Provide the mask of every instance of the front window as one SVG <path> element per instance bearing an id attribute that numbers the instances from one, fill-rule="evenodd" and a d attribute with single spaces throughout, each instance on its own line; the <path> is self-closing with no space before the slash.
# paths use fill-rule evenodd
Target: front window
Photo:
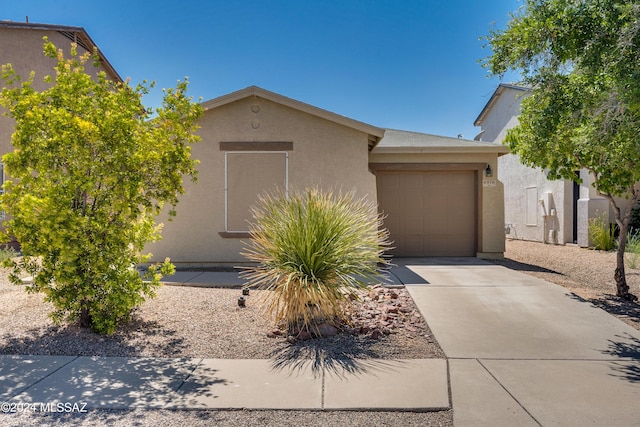
<path id="1" fill-rule="evenodd" d="M 241 152 L 225 152 L 225 231 L 229 233 L 246 233 L 249 229 L 249 224 L 252 220 L 251 207 L 257 204 L 259 195 L 277 188 L 288 190 L 288 153 L 279 151 L 243 151 Z"/>

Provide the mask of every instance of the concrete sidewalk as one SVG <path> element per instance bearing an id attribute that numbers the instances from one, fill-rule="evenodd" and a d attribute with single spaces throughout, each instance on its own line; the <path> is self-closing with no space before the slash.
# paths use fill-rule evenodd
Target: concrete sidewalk
<path id="1" fill-rule="evenodd" d="M 0 356 L 0 400 L 3 412 L 10 412 L 11 405 L 30 404 L 25 410 L 45 411 L 59 404 L 85 410 L 97 408 L 108 409 L 146 408 L 159 409 L 285 409 L 342 410 L 346 409 L 379 410 L 436 410 L 449 408 L 447 361 L 442 359 L 398 360 L 352 360 L 336 361 L 330 366 L 315 366 L 313 361 L 293 361 L 289 366 L 270 360 L 178 359 L 101 357 L 13 356 Z"/>

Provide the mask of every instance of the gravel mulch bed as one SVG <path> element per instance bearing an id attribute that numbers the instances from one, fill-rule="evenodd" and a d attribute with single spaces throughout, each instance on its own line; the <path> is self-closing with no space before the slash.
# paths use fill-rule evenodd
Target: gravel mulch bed
<path id="1" fill-rule="evenodd" d="M 235 411 L 199 410 L 186 411 L 148 410 L 137 409 L 124 411 L 112 410 L 93 410 L 86 414 L 57 414 L 53 415 L 31 414 L 19 414 L 8 416 L 0 416 L 0 426 L 18 426 L 47 425 L 56 426 L 127 427 L 131 426 L 144 427 L 185 427 L 229 426 L 240 427 L 299 427 L 310 426 L 337 427 L 368 426 L 437 427 L 453 427 L 452 411 L 424 412 L 425 413 L 399 412 L 321 411 L 255 411 L 245 410 Z"/>
<path id="2" fill-rule="evenodd" d="M 275 328 L 262 314 L 258 303 L 261 291 L 252 291 L 244 308 L 238 307 L 237 300 L 242 291 L 235 289 L 166 286 L 159 288 L 157 298 L 148 301 L 136 311 L 131 322 L 110 336 L 100 336 L 74 325 L 54 325 L 47 316 L 51 308 L 39 294 L 27 294 L 23 288 L 8 283 L 6 271 L 0 271 L 0 354 L 175 357 L 232 358 L 265 358 L 283 361 L 310 357 L 331 364 L 339 359 L 366 358 L 444 358 L 443 353 L 405 289 L 384 290 L 377 288 L 362 294 L 362 301 L 352 315 L 352 332 L 367 332 L 355 335 L 344 332 L 332 337 L 290 343 L 284 335 L 271 337 Z M 453 426 L 453 411 L 419 413 L 407 412 L 325 411 L 177 411 L 136 409 L 131 411 L 93 410 L 86 414 L 22 414 L 0 415 L 0 426 L 47 425 L 126 426 L 130 425 L 145 426 L 221 425 L 232 426 L 369 426 Z"/>
<path id="3" fill-rule="evenodd" d="M 237 289 L 167 286 L 160 287 L 157 298 L 149 300 L 135 311 L 132 321 L 110 336 L 101 336 L 72 324 L 58 326 L 53 324 L 46 315 L 52 310 L 39 294 L 28 294 L 20 287 L 9 283 L 4 272 L 0 278 L 0 301 L 3 308 L 0 314 L 0 354 L 162 357 L 192 357 L 238 359 L 300 358 L 308 357 L 337 358 L 443 358 L 444 354 L 405 289 L 390 290 L 376 289 L 362 295 L 363 300 L 354 312 L 352 328 L 335 336 L 289 343 L 286 335 L 273 336 L 274 326 L 263 316 L 259 302 L 265 291 L 251 291 L 244 308 L 239 307 L 237 301 L 242 292 Z"/>
<path id="4" fill-rule="evenodd" d="M 507 240 L 506 245 L 505 260 L 496 262 L 511 269 L 523 272 L 563 286 L 582 300 L 603 309 L 636 329 L 640 331 L 640 304 L 624 301 L 616 296 L 616 288 L 613 276 L 616 265 L 616 253 L 599 251 L 580 247 L 573 245 L 550 245 L 537 242 L 531 242 L 516 240 Z M 627 282 L 630 288 L 630 292 L 640 297 L 640 268 L 632 269 L 627 262 L 625 266 Z"/>

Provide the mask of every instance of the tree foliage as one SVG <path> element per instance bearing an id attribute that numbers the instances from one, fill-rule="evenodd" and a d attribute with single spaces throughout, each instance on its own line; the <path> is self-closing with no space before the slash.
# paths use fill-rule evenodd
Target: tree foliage
<path id="1" fill-rule="evenodd" d="M 174 208 L 183 189 L 183 175 L 196 176 L 196 161 L 190 158 L 190 144 L 198 140 L 194 133 L 202 109 L 186 95 L 188 82 L 178 82 L 177 88 L 165 90 L 162 106 L 154 111 L 144 108 L 140 99 L 153 85 L 141 84 L 134 88 L 126 82 L 111 81 L 104 71 L 92 72 L 98 66 L 96 53 L 80 55 L 73 44 L 68 58 L 45 38 L 44 53 L 56 62 L 54 75 L 44 77 L 47 89 L 40 91 L 34 89 L 35 73 L 23 82 L 8 63 L 2 67 L 2 76 L 5 84 L 0 97 L 0 103 L 15 122 L 15 131 L 12 137 L 13 151 L 2 157 L 9 178 L 5 184 L 2 205 L 9 218 L 5 223 L 7 237 L 16 238 L 21 244 L 23 259 L 13 262 L 12 282 L 20 283 L 20 275 L 26 272 L 34 278 L 29 291 L 42 292 L 55 308 L 52 317 L 55 321 L 73 320 L 100 333 L 112 333 L 120 323 L 127 320 L 132 309 L 154 294 L 162 274 L 170 273 L 173 267 L 169 261 L 150 267 L 145 282 L 135 267 L 139 263 L 149 261 L 149 255 L 142 255 L 145 243 L 159 239 L 161 227 L 154 223 L 165 202 Z"/>
<path id="2" fill-rule="evenodd" d="M 583 168 L 592 173 L 596 190 L 609 200 L 620 230 L 618 261 L 615 275 L 618 295 L 634 300 L 625 281 L 623 256 L 631 209 L 639 195 L 636 184 L 640 179 L 640 53 L 640 2 L 628 0 L 526 0 L 520 10 L 512 15 L 506 29 L 492 31 L 486 38 L 493 53 L 482 64 L 494 75 L 502 75 L 509 70 L 521 71 L 525 84 L 531 88 L 531 94 L 523 100 L 519 124 L 508 132 L 506 140 L 512 150 L 527 165 L 546 169 L 550 179 L 575 179 L 575 171 Z M 623 212 L 615 199 L 616 195 L 628 198 L 630 202 Z"/>

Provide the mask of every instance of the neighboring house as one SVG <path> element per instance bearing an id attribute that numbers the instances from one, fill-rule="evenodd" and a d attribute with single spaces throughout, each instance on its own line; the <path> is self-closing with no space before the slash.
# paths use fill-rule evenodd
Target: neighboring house
<path id="1" fill-rule="evenodd" d="M 302 189 L 311 186 L 344 191 L 355 190 L 357 197 L 366 197 L 379 204 L 396 249 L 392 253 L 396 256 L 475 256 L 487 258 L 501 258 L 504 251 L 503 189 L 495 174 L 498 168 L 498 157 L 509 150 L 500 145 L 378 128 L 253 86 L 203 103 L 205 111 L 199 132 L 203 140 L 193 147 L 193 157 L 200 161 L 198 183 L 187 183 L 187 192 L 181 199 L 175 220 L 164 223 L 163 240 L 148 246 L 157 261 L 169 256 L 175 264 L 214 264 L 243 262 L 242 250 L 249 235 L 250 207 L 256 203 L 259 194 L 277 187 Z"/>
<path id="2" fill-rule="evenodd" d="M 549 180 L 544 170 L 531 168 L 520 163 L 518 155 L 508 154 L 498 160 L 498 177 L 504 185 L 505 199 L 505 231 L 508 238 L 557 244 L 574 243 L 584 247 L 589 246 L 588 227 L 589 219 L 602 215 L 613 219 L 607 199 L 598 195 L 592 184 L 594 179 L 586 170 L 576 171 L 576 177 L 583 179 L 580 184 L 572 180 Z M 496 143 L 503 143 L 508 129 L 517 126 L 521 100 L 531 92 L 527 87 L 511 84 L 500 84 L 495 91 L 473 124 L 482 128 L 476 139 Z M 624 204 L 623 198 L 620 202 Z"/>
<path id="3" fill-rule="evenodd" d="M 6 21 L 0 21 L 0 64 L 10 63 L 23 80 L 27 79 L 31 71 L 35 71 L 36 75 L 34 87 L 39 90 L 46 88 L 42 77 L 54 74 L 55 59 L 45 57 L 43 51 L 43 37 L 47 37 L 54 44 L 68 53 L 71 43 L 77 43 L 79 55 L 88 51 L 92 52 L 96 45 L 84 29 L 80 27 L 76 27 Z M 0 115 L 0 155 L 12 150 L 10 140 L 13 130 L 13 123 L 11 119 Z M 120 76 L 102 54 L 98 51 L 101 67 L 94 70 L 95 73 L 103 69 L 111 79 L 121 81 Z M 93 71 L 87 68 L 88 73 Z M 88 68 L 93 67 L 89 63 Z"/>
<path id="4" fill-rule="evenodd" d="M 27 79 L 32 71 L 36 72 L 34 87 L 39 90 L 46 88 L 42 77 L 54 74 L 55 59 L 45 57 L 43 51 L 43 40 L 45 36 L 59 48 L 68 53 L 71 43 L 76 42 L 78 53 L 82 54 L 88 51 L 93 52 L 96 45 L 84 29 L 79 27 L 0 21 L 0 64 L 10 63 L 23 80 Z M 14 124 L 13 120 L 0 114 L 0 157 L 13 150 L 11 143 L 11 136 L 13 132 Z M 123 80 L 99 51 L 100 67 L 92 69 L 92 65 L 88 64 L 88 72 L 96 72 L 104 70 L 111 79 L 119 81 Z M 0 159 L 0 187 L 4 182 L 5 178 L 3 166 Z"/>

